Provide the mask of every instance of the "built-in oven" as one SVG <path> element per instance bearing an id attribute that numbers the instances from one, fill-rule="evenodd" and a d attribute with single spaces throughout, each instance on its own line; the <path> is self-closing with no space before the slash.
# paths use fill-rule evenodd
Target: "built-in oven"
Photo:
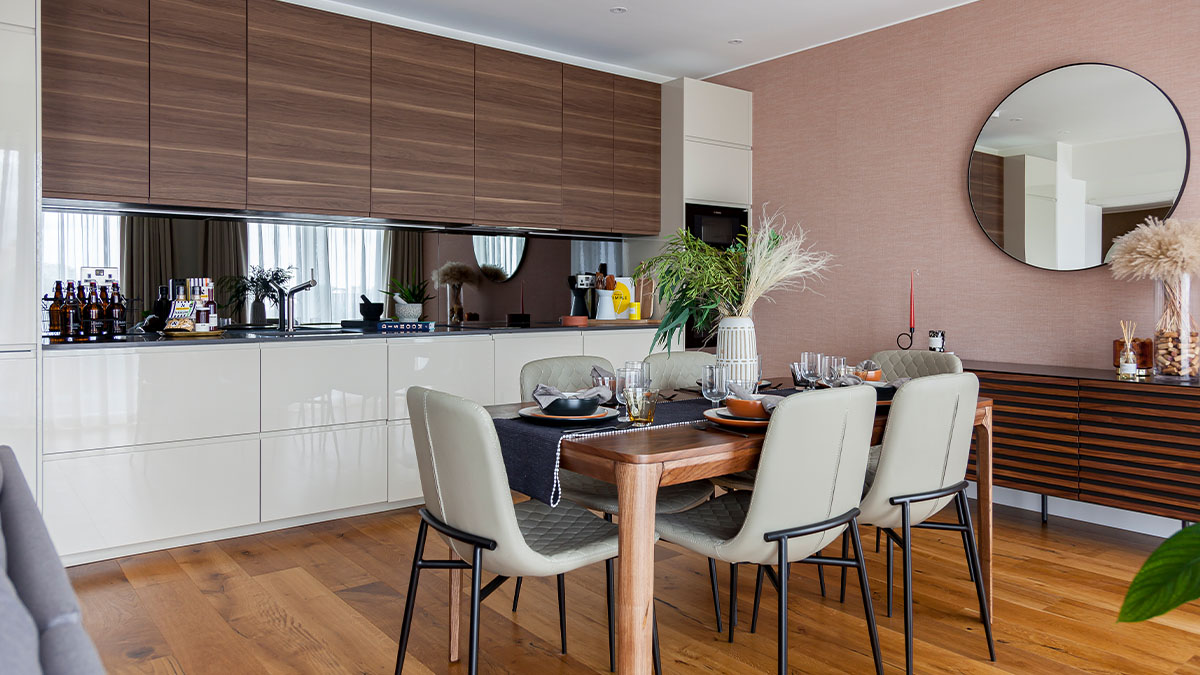
<path id="1" fill-rule="evenodd" d="M 719 248 L 728 248 L 744 237 L 748 220 L 748 210 L 743 208 L 687 203 L 685 207 L 685 226 L 689 232 L 711 246 Z M 713 346 L 715 338 L 710 335 L 700 332 L 689 320 L 685 333 L 685 348 L 694 349 Z"/>

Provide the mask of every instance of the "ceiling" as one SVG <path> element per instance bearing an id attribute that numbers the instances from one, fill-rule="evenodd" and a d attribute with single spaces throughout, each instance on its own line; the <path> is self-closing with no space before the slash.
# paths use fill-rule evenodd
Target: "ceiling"
<path id="1" fill-rule="evenodd" d="M 292 2 L 481 43 L 658 81 L 684 76 L 702 78 L 954 7 L 974 0 L 296 0 Z M 616 6 L 625 7 L 624 14 L 609 11 Z"/>

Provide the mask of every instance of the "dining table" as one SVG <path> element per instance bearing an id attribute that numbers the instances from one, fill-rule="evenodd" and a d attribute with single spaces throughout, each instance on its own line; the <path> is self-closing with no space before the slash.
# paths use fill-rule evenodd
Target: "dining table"
<path id="1" fill-rule="evenodd" d="M 652 671 L 652 648 L 656 498 L 659 488 L 753 469 L 757 466 L 764 440 L 764 433 L 730 433 L 719 428 L 686 425 L 644 429 L 634 433 L 565 436 L 561 442 L 559 467 L 617 485 L 618 497 L 617 519 L 619 548 L 617 590 L 617 673 L 641 675 Z M 992 484 L 992 399 L 978 398 L 974 419 L 978 522 L 977 533 L 981 572 L 990 610 L 993 605 L 992 545 L 993 535 Z M 450 661 L 457 661 L 462 599 L 462 571 L 452 570 L 450 584 Z M 881 443 L 891 401 L 879 401 L 874 421 L 872 445 Z M 487 408 L 493 418 L 512 418 L 524 404 L 493 405 Z M 684 398 L 699 396 L 698 392 L 685 389 L 663 395 Z M 769 378 L 770 387 L 791 386 L 791 378 Z"/>

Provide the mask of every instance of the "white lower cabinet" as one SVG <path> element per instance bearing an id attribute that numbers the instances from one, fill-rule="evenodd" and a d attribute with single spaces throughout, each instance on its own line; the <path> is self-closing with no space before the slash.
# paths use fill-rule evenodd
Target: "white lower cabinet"
<path id="1" fill-rule="evenodd" d="M 539 359 L 562 356 L 578 356 L 583 354 L 583 333 L 579 331 L 559 331 L 540 333 L 519 332 L 512 334 L 494 334 L 495 355 L 494 404 L 507 404 L 521 402 L 520 381 L 520 371 L 526 363 Z"/>
<path id="2" fill-rule="evenodd" d="M 264 437 L 261 442 L 262 456 L 261 498 L 263 522 L 387 501 L 388 479 L 386 428 L 382 425 Z"/>
<path id="3" fill-rule="evenodd" d="M 616 369 L 622 367 L 626 361 L 642 361 L 649 353 L 665 351 L 654 344 L 655 329 L 625 329 L 623 330 L 610 330 L 588 331 L 583 333 L 583 351 L 585 355 L 602 357 L 608 359 Z M 682 349 L 681 345 L 675 345 L 672 349 Z"/>
<path id="4" fill-rule="evenodd" d="M 388 426 L 388 474 L 387 497 L 389 502 L 395 502 L 422 498 L 423 494 L 417 463 L 411 425 L 406 422 Z"/>
<path id="5" fill-rule="evenodd" d="M 261 354 L 261 428 L 263 432 L 381 420 L 385 419 L 387 410 L 387 346 L 380 340 L 368 340 L 352 343 L 334 340 L 323 344 L 264 345 Z"/>
<path id="6" fill-rule="evenodd" d="M 31 349 L 5 353 L 0 351 L 0 445 L 7 445 L 11 447 L 32 492 L 36 495 L 37 475 L 36 430 L 36 358 Z"/>
<path id="7" fill-rule="evenodd" d="M 259 522 L 259 441 L 255 439 L 190 444 L 182 447 L 126 450 L 82 457 L 65 456 L 44 462 L 43 516 L 60 555 L 69 555 L 252 524 Z"/>
<path id="8" fill-rule="evenodd" d="M 396 338 L 389 342 L 387 355 L 389 399 L 389 420 L 403 420 L 409 417 L 406 398 L 407 389 L 412 386 L 425 386 L 467 398 L 483 405 L 491 405 L 494 401 L 493 387 L 495 366 L 493 341 L 490 335 Z"/>

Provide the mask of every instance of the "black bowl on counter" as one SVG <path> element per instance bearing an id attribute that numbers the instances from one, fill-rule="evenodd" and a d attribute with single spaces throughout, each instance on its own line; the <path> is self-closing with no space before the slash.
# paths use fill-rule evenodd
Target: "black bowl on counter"
<path id="1" fill-rule="evenodd" d="M 361 317 L 365 321 L 379 321 L 382 316 L 384 309 L 384 303 L 374 303 L 360 302 L 359 309 Z"/>
<path id="2" fill-rule="evenodd" d="M 555 401 L 543 408 L 543 412 L 548 415 L 561 416 L 586 416 L 594 414 L 599 407 L 600 401 L 596 398 L 579 399 L 575 398 L 563 398 Z"/>

